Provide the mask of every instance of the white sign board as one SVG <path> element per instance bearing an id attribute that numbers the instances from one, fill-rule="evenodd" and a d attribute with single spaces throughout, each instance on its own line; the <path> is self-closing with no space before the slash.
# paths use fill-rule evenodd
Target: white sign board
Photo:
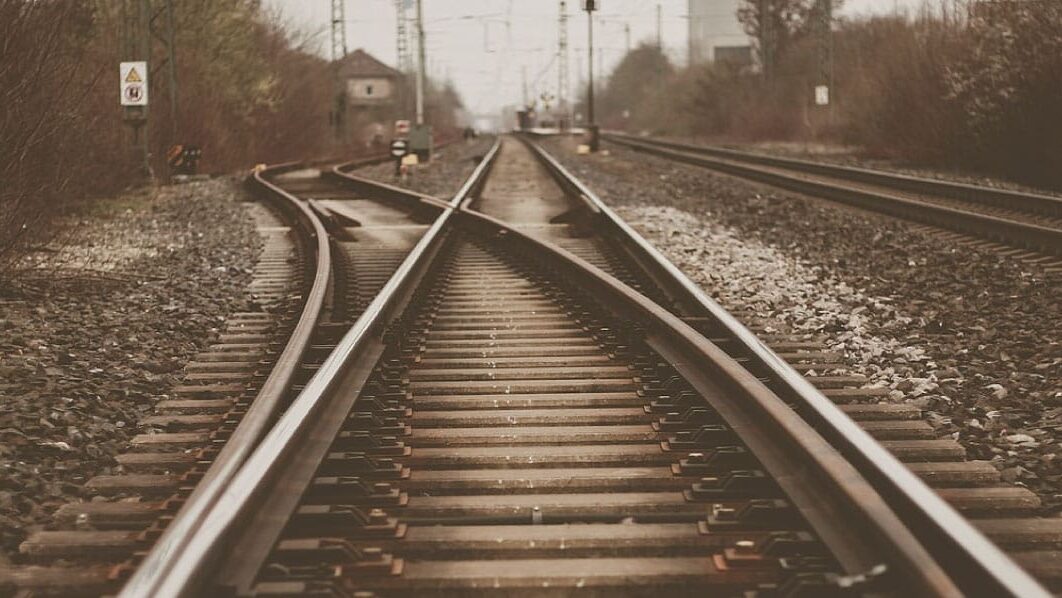
<path id="1" fill-rule="evenodd" d="M 122 106 L 148 106 L 148 78 L 147 63 L 143 61 L 120 62 L 120 102 Z"/>
<path id="2" fill-rule="evenodd" d="M 829 105 L 830 101 L 829 87 L 825 85 L 819 85 L 815 87 L 815 101 L 816 105 L 821 106 Z"/>

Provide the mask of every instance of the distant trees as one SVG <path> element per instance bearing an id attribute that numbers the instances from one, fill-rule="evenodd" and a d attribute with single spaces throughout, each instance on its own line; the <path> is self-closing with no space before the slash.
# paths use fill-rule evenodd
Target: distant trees
<path id="1" fill-rule="evenodd" d="M 1018 176 L 1040 183 L 1062 187 L 1062 2 L 1012 2 L 1006 7 L 987 7 L 972 20 L 962 43 L 964 51 L 956 52 L 957 60 L 945 68 L 946 99 L 965 116 L 967 143 L 962 144 L 968 158 L 982 167 L 992 166 Z"/>
<path id="2" fill-rule="evenodd" d="M 1036 184 L 1062 188 L 1062 2 L 1003 2 L 972 5 L 971 14 L 948 18 L 926 14 L 913 21 L 897 18 L 847 24 L 839 33 L 838 42 L 839 72 L 843 83 L 844 138 L 883 154 L 907 159 L 994 172 Z"/>
<path id="3" fill-rule="evenodd" d="M 670 61 L 656 44 L 643 43 L 626 55 L 604 82 L 596 99 L 597 120 L 605 126 L 629 126 L 641 128 L 647 126 L 658 120 L 666 96 L 662 92 L 672 84 L 674 68 Z"/>
<path id="4" fill-rule="evenodd" d="M 0 273 L 22 246 L 47 244 L 54 217 L 85 198 L 112 192 L 137 182 L 137 158 L 131 153 L 118 99 L 118 62 L 123 59 L 119 41 L 123 20 L 121 0 L 0 0 Z M 174 1 L 180 114 L 171 106 L 162 39 L 153 35 L 153 76 L 150 81 L 151 154 L 155 172 L 165 173 L 164 155 L 172 143 L 184 143 L 203 147 L 203 171 L 224 172 L 258 163 L 334 154 L 328 116 L 334 91 L 330 64 L 281 25 L 259 0 Z M 439 114 L 459 102 L 453 89 L 444 89 L 439 98 L 428 97 Z M 164 0 L 151 0 L 156 11 L 165 6 Z"/>
<path id="5" fill-rule="evenodd" d="M 756 50 L 761 65 L 775 65 L 788 54 L 793 46 L 808 31 L 809 17 L 815 10 L 818 0 L 741 0 L 737 13 L 738 18 L 748 35 L 759 42 Z"/>
<path id="6" fill-rule="evenodd" d="M 452 83 L 448 81 L 441 84 L 429 80 L 426 91 L 426 117 L 428 122 L 432 124 L 435 137 L 454 133 L 459 128 L 468 124 L 464 119 L 464 106 L 463 101 L 459 93 Z"/>
<path id="7" fill-rule="evenodd" d="M 78 127 L 94 118 L 85 108 L 86 98 L 98 86 L 97 74 L 79 67 L 87 55 L 93 27 L 93 11 L 89 5 L 58 0 L 29 2 L 23 0 L 0 0 L 0 270 L 5 264 L 15 247 L 47 240 L 42 234 L 47 217 L 69 202 L 71 181 L 87 172 L 77 164 L 93 146 Z"/>
<path id="8" fill-rule="evenodd" d="M 646 60 L 653 49 L 639 48 L 622 61 L 609 79 L 602 100 L 609 126 L 669 134 L 692 134 L 738 140 L 832 139 L 862 146 L 872 154 L 931 165 L 972 168 L 1062 189 L 1062 1 L 973 2 L 967 11 L 928 7 L 914 16 L 898 15 L 836 20 L 832 33 L 834 86 L 829 110 L 814 104 L 812 90 L 821 75 L 818 0 L 744 0 L 737 14 L 752 37 L 760 38 L 764 26 L 773 30 L 766 60 L 770 65 L 770 85 L 765 85 L 764 55 L 751 67 L 724 61 L 677 70 Z M 616 118 L 618 107 L 609 103 L 619 99 L 630 111 L 630 119 Z M 630 81 L 642 81 L 640 90 L 631 85 Z M 653 79 L 660 70 L 668 74 Z"/>

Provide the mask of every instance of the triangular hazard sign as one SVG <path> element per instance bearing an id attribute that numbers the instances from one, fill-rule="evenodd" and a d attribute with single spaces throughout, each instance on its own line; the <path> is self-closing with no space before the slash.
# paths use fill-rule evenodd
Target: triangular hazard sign
<path id="1" fill-rule="evenodd" d="M 141 78 L 135 68 L 131 68 L 125 79 L 125 83 L 135 83 L 142 82 Z"/>

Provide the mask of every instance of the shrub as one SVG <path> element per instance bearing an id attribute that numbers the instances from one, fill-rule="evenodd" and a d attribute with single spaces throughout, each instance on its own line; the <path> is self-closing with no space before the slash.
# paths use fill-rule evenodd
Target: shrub
<path id="1" fill-rule="evenodd" d="M 9 266 L 17 247 L 48 242 L 54 231 L 46 226 L 51 217 L 72 204 L 71 182 L 87 173 L 82 163 L 93 145 L 79 132 L 80 124 L 90 119 L 81 100 L 95 85 L 92 75 L 78 68 L 86 54 L 91 32 L 92 11 L 84 5 L 60 0 L 28 2 L 24 0 L 0 0 L 0 107 L 0 209 L 0 271 Z"/>
<path id="2" fill-rule="evenodd" d="M 811 4 L 802 0 L 785 0 L 779 5 L 793 8 L 779 13 L 787 32 L 767 80 L 756 66 L 743 68 L 724 63 L 697 65 L 668 76 L 647 102 L 633 103 L 631 119 L 607 124 L 671 134 L 689 134 L 745 140 L 793 140 L 812 135 L 859 145 L 871 154 L 930 165 L 976 169 L 1042 185 L 1062 188 L 1062 2 L 1039 0 L 973 3 L 968 16 L 943 1 L 936 9 L 927 6 L 913 17 L 897 15 L 838 21 L 834 29 L 832 109 L 827 110 L 811 105 L 812 89 L 818 76 L 817 36 L 807 34 L 812 20 Z M 747 1 L 742 16 L 753 33 L 756 23 L 750 8 L 761 4 Z M 628 59 L 616 71 L 630 67 Z"/>
<path id="3" fill-rule="evenodd" d="M 132 154 L 117 97 L 117 63 L 122 59 L 118 44 L 122 20 L 121 3 L 114 0 L 0 0 L 0 157 L 0 276 L 9 271 L 23 248 L 47 244 L 55 235 L 57 218 L 79 201 L 107 194 L 140 182 L 138 159 Z M 180 111 L 175 119 L 163 69 L 151 81 L 151 157 L 155 172 L 165 173 L 164 153 L 174 143 L 193 143 L 204 148 L 203 170 L 219 172 L 248 166 L 256 162 L 319 156 L 331 151 L 328 115 L 333 84 L 327 62 L 299 46 L 257 0 L 213 0 L 209 2 L 174 2 Z M 162 43 L 155 39 L 153 68 L 162 64 Z"/>

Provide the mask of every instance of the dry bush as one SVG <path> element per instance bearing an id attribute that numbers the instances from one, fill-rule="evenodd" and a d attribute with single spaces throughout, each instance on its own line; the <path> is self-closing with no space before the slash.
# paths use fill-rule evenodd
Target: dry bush
<path id="1" fill-rule="evenodd" d="M 964 39 L 961 27 L 935 18 L 922 17 L 912 22 L 902 17 L 884 17 L 843 25 L 836 37 L 839 108 L 844 122 L 842 134 L 845 141 L 863 146 L 873 153 L 913 161 L 937 164 L 957 161 L 955 149 L 962 145 L 964 115 L 949 101 L 945 75 L 947 69 L 964 50 Z"/>
<path id="2" fill-rule="evenodd" d="M 839 70 L 844 75 L 846 138 L 879 153 L 919 162 L 991 172 L 1040 185 L 1062 187 L 1062 4 L 1051 2 L 1009 2 L 986 5 L 973 12 L 973 19 L 948 19 L 927 11 L 915 20 L 892 18 L 849 24 L 838 33 L 840 53 L 847 61 Z"/>
<path id="3" fill-rule="evenodd" d="M 84 55 L 92 13 L 79 5 L 60 0 L 31 2 L 20 0 L 0 0 L 0 195 L 0 271 L 7 270 L 21 246 L 46 244 L 51 238 L 48 220 L 69 206 L 74 197 L 68 192 L 71 181 L 83 173 L 80 164 L 83 152 L 88 148 L 84 140 L 73 134 L 84 113 L 78 100 L 92 84 L 78 67 Z"/>
<path id="4" fill-rule="evenodd" d="M 761 74 L 745 66 L 724 62 L 698 65 L 688 69 L 676 78 L 687 83 L 677 95 L 680 101 L 679 109 L 690 123 L 684 130 L 702 135 L 729 139 L 752 140 L 797 138 L 805 135 L 810 124 L 808 106 L 813 85 L 807 73 L 811 71 L 808 65 L 814 58 L 814 45 L 802 40 L 794 42 L 786 59 L 777 64 L 772 79 L 767 82 Z"/>
<path id="5" fill-rule="evenodd" d="M 814 136 L 863 146 L 870 154 L 929 165 L 963 168 L 1004 175 L 1031 183 L 1062 188 L 1062 1 L 1036 1 L 971 4 L 972 19 L 956 4 L 929 5 L 914 16 L 888 16 L 839 22 L 834 33 L 834 78 L 832 111 L 811 105 L 818 68 L 816 36 L 799 33 L 791 35 L 773 67 L 769 82 L 757 70 L 721 63 L 693 66 L 673 75 L 644 102 L 631 102 L 631 119 L 618 120 L 608 110 L 611 81 L 601 105 L 606 106 L 606 125 L 663 133 L 707 136 L 744 140 L 796 140 Z M 612 78 L 629 66 L 625 59 Z"/>
<path id="6" fill-rule="evenodd" d="M 57 218 L 78 202 L 142 183 L 117 101 L 117 63 L 123 58 L 118 47 L 122 5 L 116 0 L 0 0 L 0 157 L 0 278 L 14 276 L 10 269 L 26 247 L 44 245 L 55 235 Z M 204 148 L 203 170 L 217 172 L 246 167 L 257 162 L 323 155 L 331 151 L 328 118 L 333 83 L 327 62 L 303 48 L 257 0 L 212 0 L 208 2 L 175 2 L 177 59 L 180 103 L 176 132 L 164 68 L 151 81 L 151 154 L 154 171 L 165 174 L 164 153 L 174 143 L 194 143 Z M 153 67 L 158 67 L 164 54 L 161 41 L 155 40 Z"/>
<path id="7" fill-rule="evenodd" d="M 965 29 L 962 50 L 948 67 L 946 75 L 949 102 L 964 116 L 964 136 L 961 154 L 966 165 L 991 170 L 1038 184 L 1062 188 L 1062 3 L 1055 1 L 1003 3 L 985 6 Z"/>

